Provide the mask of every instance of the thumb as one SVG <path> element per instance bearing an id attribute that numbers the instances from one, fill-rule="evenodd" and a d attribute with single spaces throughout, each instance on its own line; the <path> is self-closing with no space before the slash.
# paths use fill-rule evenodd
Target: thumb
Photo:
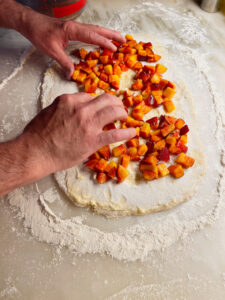
<path id="1" fill-rule="evenodd" d="M 65 74 L 68 80 L 70 80 L 72 75 L 74 71 L 74 65 L 72 61 L 66 54 L 63 49 L 59 48 L 56 50 L 58 50 L 55 54 L 55 60 L 61 65 L 65 72 Z"/>

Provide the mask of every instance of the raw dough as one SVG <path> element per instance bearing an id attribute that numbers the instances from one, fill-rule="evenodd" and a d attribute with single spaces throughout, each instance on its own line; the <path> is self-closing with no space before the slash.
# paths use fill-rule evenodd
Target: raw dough
<path id="1" fill-rule="evenodd" d="M 116 184 L 111 181 L 103 185 L 97 184 L 94 178 L 93 172 L 89 171 L 84 165 L 80 165 L 67 170 L 56 173 L 55 177 L 59 185 L 73 202 L 79 206 L 88 206 L 97 213 L 109 216 L 142 215 L 168 209 L 185 201 L 191 198 L 198 188 L 202 178 L 205 173 L 204 152 L 200 138 L 198 134 L 198 128 L 191 95 L 181 80 L 176 75 L 176 71 L 173 66 L 166 57 L 166 51 L 151 37 L 146 35 L 144 36 L 135 36 L 136 40 L 152 41 L 156 53 L 162 55 L 161 62 L 167 66 L 168 70 L 164 77 L 171 80 L 176 83 L 177 89 L 177 93 L 174 99 L 176 109 L 171 115 L 184 119 L 190 128 L 188 139 L 189 154 L 195 158 L 195 163 L 193 167 L 185 171 L 185 175 L 181 178 L 177 180 L 169 176 L 154 181 L 148 182 L 138 178 L 136 170 L 139 165 L 131 162 L 130 175 L 126 181 L 121 184 Z M 66 81 L 60 67 L 54 62 L 45 74 L 42 87 L 41 103 L 43 108 L 51 104 L 54 99 L 59 95 L 66 93 L 74 93 L 79 91 L 76 83 Z M 68 49 L 69 54 L 72 49 L 84 47 L 89 51 L 94 47 L 77 43 L 72 45 Z M 163 108 L 159 108 L 151 111 L 146 117 L 146 119 L 152 116 L 164 114 Z M 129 72 L 126 72 L 122 81 L 122 85 L 129 86 L 130 82 Z M 76 63 L 76 58 L 73 59 Z"/>

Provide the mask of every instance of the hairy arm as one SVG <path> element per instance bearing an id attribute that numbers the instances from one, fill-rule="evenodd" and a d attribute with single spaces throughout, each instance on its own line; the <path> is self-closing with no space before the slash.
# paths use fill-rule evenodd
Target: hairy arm
<path id="1" fill-rule="evenodd" d="M 0 0 L 0 27 L 5 27 L 15 29 L 32 42 L 36 47 L 49 56 L 57 61 L 62 67 L 64 69 L 68 79 L 70 79 L 74 70 L 74 65 L 71 59 L 66 54 L 64 51 L 70 41 L 81 41 L 90 44 L 92 44 L 107 48 L 112 51 L 116 51 L 116 47 L 112 42 L 112 40 L 116 40 L 120 42 L 125 42 L 125 38 L 117 31 L 102 27 L 90 24 L 85 24 L 73 21 L 68 21 L 60 19 L 49 17 L 39 13 L 29 8 L 19 4 L 12 0 Z"/>
<path id="2" fill-rule="evenodd" d="M 30 183 L 35 181 L 47 175 L 48 171 L 46 163 L 44 160 L 44 156 L 41 155 L 41 153 L 33 149 L 32 148 L 31 143 L 32 139 L 27 139 L 22 136 L 14 140 L 0 144 L 0 196 L 6 194 L 16 188 Z"/>

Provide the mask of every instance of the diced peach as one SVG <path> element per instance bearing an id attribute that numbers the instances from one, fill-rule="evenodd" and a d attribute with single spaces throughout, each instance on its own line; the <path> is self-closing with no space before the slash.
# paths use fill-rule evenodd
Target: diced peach
<path id="1" fill-rule="evenodd" d="M 126 154 L 123 154 L 121 157 L 121 165 L 125 168 L 127 168 L 129 164 L 130 160 L 130 156 Z"/>
<path id="2" fill-rule="evenodd" d="M 144 162 L 146 162 L 148 164 L 152 164 L 156 165 L 158 161 L 157 157 L 153 154 L 149 154 L 145 157 Z"/>
<path id="3" fill-rule="evenodd" d="M 143 120 L 144 113 L 143 113 L 142 109 L 133 109 L 132 112 L 132 117 L 136 120 L 141 120 L 139 121 Z"/>
<path id="4" fill-rule="evenodd" d="M 137 80 L 137 81 L 132 84 L 132 89 L 135 90 L 142 90 L 143 86 L 142 80 L 140 79 Z"/>
<path id="5" fill-rule="evenodd" d="M 166 72 L 167 69 L 168 68 L 160 64 L 156 64 L 156 72 L 160 74 L 161 74 L 165 72 Z"/>
<path id="6" fill-rule="evenodd" d="M 119 89 L 120 83 L 120 79 L 118 75 L 109 75 L 109 81 L 113 88 L 118 89 Z"/>
<path id="7" fill-rule="evenodd" d="M 99 77 L 100 79 L 101 80 L 105 82 L 109 82 L 108 81 L 109 78 L 107 74 L 103 73 L 101 73 Z"/>
<path id="8" fill-rule="evenodd" d="M 171 125 L 168 125 L 161 129 L 161 133 L 163 137 L 165 137 L 173 131 L 174 131 L 175 127 L 174 124 L 169 124 Z"/>
<path id="9" fill-rule="evenodd" d="M 104 145 L 106 146 L 101 147 L 98 151 L 101 156 L 106 160 L 108 160 L 110 158 L 111 152 L 110 154 L 110 149 L 109 145 Z"/>
<path id="10" fill-rule="evenodd" d="M 79 51 L 81 59 L 85 59 L 85 58 L 87 54 L 87 53 L 86 49 L 82 48 L 79 50 Z"/>
<path id="11" fill-rule="evenodd" d="M 87 65 L 91 68 L 92 68 L 97 65 L 98 61 L 97 59 L 95 60 L 86 60 Z"/>
<path id="12" fill-rule="evenodd" d="M 192 167 L 195 161 L 194 159 L 182 152 L 183 153 L 180 153 L 176 159 L 176 162 L 180 164 L 184 167 L 187 168 Z"/>
<path id="13" fill-rule="evenodd" d="M 169 87 L 168 87 L 163 91 L 163 95 L 165 98 L 172 99 L 172 98 L 176 92 L 175 89 L 173 89 Z"/>
<path id="14" fill-rule="evenodd" d="M 182 177 L 184 175 L 184 171 L 181 165 L 179 164 L 173 164 L 175 165 L 171 165 L 168 169 L 170 173 L 173 177 L 178 178 Z"/>
<path id="15" fill-rule="evenodd" d="M 152 142 L 156 143 L 157 142 L 163 139 L 162 138 L 161 136 L 153 135 L 154 136 L 150 136 L 152 137 L 150 138 Z"/>
<path id="16" fill-rule="evenodd" d="M 136 64 L 133 65 L 133 69 L 136 70 L 141 70 L 143 67 L 142 63 L 138 61 L 134 63 Z"/>
<path id="17" fill-rule="evenodd" d="M 147 179 L 144 174 L 146 172 L 147 175 L 149 173 L 147 172 L 152 172 L 154 174 L 154 178 L 152 179 L 157 179 L 158 177 L 158 166 L 156 165 L 147 165 L 141 164 L 139 167 L 142 172 L 143 172 L 144 178 L 148 180 L 153 180 L 151 179 Z M 152 175 L 153 174 L 149 174 L 151 178 Z"/>
<path id="18" fill-rule="evenodd" d="M 95 169 L 100 172 L 104 172 L 105 169 L 107 165 L 107 161 L 106 160 L 102 158 L 103 159 L 98 160 L 98 161 L 95 166 Z"/>
<path id="19" fill-rule="evenodd" d="M 135 105 L 139 104 L 143 101 L 143 97 L 140 93 L 138 96 L 137 94 L 134 98 L 133 96 L 133 99 Z"/>
<path id="20" fill-rule="evenodd" d="M 89 160 L 98 159 L 100 159 L 100 156 L 98 152 L 96 152 L 92 154 L 89 158 Z"/>
<path id="21" fill-rule="evenodd" d="M 105 74 L 112 75 L 113 73 L 113 69 L 112 65 L 111 65 L 107 64 L 109 65 L 104 66 L 104 71 L 107 73 Z"/>
<path id="22" fill-rule="evenodd" d="M 119 165 L 117 170 L 117 174 L 118 182 L 121 182 L 125 180 L 125 179 L 129 174 L 128 170 L 121 165 Z"/>
<path id="23" fill-rule="evenodd" d="M 100 62 L 105 65 L 108 63 L 109 59 L 109 57 L 105 55 L 103 56 L 102 54 L 99 58 Z"/>
<path id="24" fill-rule="evenodd" d="M 106 174 L 107 173 L 113 168 L 117 168 L 117 163 L 115 161 L 111 160 L 107 165 L 105 169 Z"/>
<path id="25" fill-rule="evenodd" d="M 137 156 L 138 155 L 137 152 L 137 148 L 135 147 L 132 147 L 128 148 L 128 153 L 131 158 L 131 160 Z"/>
<path id="26" fill-rule="evenodd" d="M 171 154 L 175 154 L 173 155 L 181 153 L 181 149 L 179 148 L 175 145 L 171 145 L 169 148 L 169 153 Z"/>
<path id="27" fill-rule="evenodd" d="M 157 165 L 158 167 L 159 176 L 162 177 L 164 177 L 168 175 L 169 173 L 169 171 L 167 167 L 164 163 L 161 163 Z"/>
<path id="28" fill-rule="evenodd" d="M 105 173 L 101 172 L 100 171 L 97 175 L 97 180 L 99 184 L 102 184 L 108 181 L 109 178 L 108 177 Z"/>
<path id="29" fill-rule="evenodd" d="M 154 148 L 156 151 L 160 151 L 161 150 L 165 147 L 166 143 L 164 139 L 162 140 L 161 140 L 155 143 Z"/>
<path id="30" fill-rule="evenodd" d="M 127 152 L 127 149 L 124 144 L 122 144 L 118 146 L 113 148 L 112 151 L 112 153 L 114 157 L 118 157 Z"/>
<path id="31" fill-rule="evenodd" d="M 126 34 L 125 37 L 127 41 L 134 40 L 133 36 L 129 34 Z"/>
<path id="32" fill-rule="evenodd" d="M 126 121 L 126 125 L 129 127 L 138 127 L 142 126 L 143 122 L 141 121 L 136 120 L 133 118 L 129 116 L 128 115 L 128 119 Z"/>
<path id="33" fill-rule="evenodd" d="M 157 73 L 155 73 L 151 78 L 151 82 L 154 83 L 158 84 L 160 82 L 161 78 L 161 76 Z"/>
<path id="34" fill-rule="evenodd" d="M 150 136 L 150 124 L 146 122 L 145 122 L 140 129 L 140 136 L 146 139 L 147 138 Z"/>
<path id="35" fill-rule="evenodd" d="M 98 159 L 93 159 L 86 161 L 85 164 L 89 169 L 94 170 L 95 170 L 95 168 L 97 164 L 99 161 Z"/>
<path id="36" fill-rule="evenodd" d="M 154 172 L 153 172 L 149 170 L 144 170 L 143 173 L 144 178 L 149 181 L 156 179 L 155 176 Z"/>
<path id="37" fill-rule="evenodd" d="M 122 73 L 122 71 L 119 65 L 118 64 L 114 64 L 113 69 L 113 74 L 116 75 L 120 76 Z"/>
<path id="38" fill-rule="evenodd" d="M 165 115 L 165 120 L 166 120 L 168 124 L 175 124 L 177 120 L 176 118 L 168 115 Z"/>
<path id="39" fill-rule="evenodd" d="M 175 124 L 175 125 L 177 129 L 181 129 L 185 124 L 185 121 L 182 119 L 177 119 L 176 123 Z"/>
<path id="40" fill-rule="evenodd" d="M 80 71 L 79 70 L 75 70 L 72 75 L 72 78 L 75 82 L 76 81 Z"/>
<path id="41" fill-rule="evenodd" d="M 161 56 L 156 54 L 152 54 L 154 55 L 149 55 L 147 61 L 148 62 L 155 62 L 161 59 Z"/>
<path id="42" fill-rule="evenodd" d="M 138 155 L 140 156 L 144 156 L 148 150 L 148 146 L 147 148 L 146 144 L 141 144 L 143 145 L 139 145 L 137 151 Z"/>
<path id="43" fill-rule="evenodd" d="M 101 90 L 102 89 L 106 91 L 108 89 L 109 85 L 109 84 L 101 80 L 99 80 L 98 86 Z"/>
<path id="44" fill-rule="evenodd" d="M 97 88 L 97 84 L 94 83 L 90 80 L 92 79 L 89 79 L 85 80 L 84 86 L 86 94 L 87 93 L 93 93 L 95 92 Z"/>
<path id="45" fill-rule="evenodd" d="M 187 135 L 183 135 L 181 136 L 179 142 L 180 140 L 183 144 L 187 144 Z"/>
<path id="46" fill-rule="evenodd" d="M 132 107 L 133 105 L 133 97 L 131 96 L 127 97 L 123 100 L 123 102 L 126 107 Z"/>
<path id="47" fill-rule="evenodd" d="M 139 139 L 137 138 L 133 138 L 131 139 L 126 142 L 126 146 L 129 147 L 136 147 L 136 149 L 139 145 Z"/>
<path id="48" fill-rule="evenodd" d="M 175 146 L 176 145 L 177 139 L 175 137 L 171 136 L 167 136 L 166 139 L 166 143 L 170 145 Z"/>
<path id="49" fill-rule="evenodd" d="M 85 80 L 87 76 L 86 73 L 85 73 L 81 71 L 80 71 L 77 77 L 76 81 L 80 82 L 78 83 L 83 83 Z"/>
<path id="50" fill-rule="evenodd" d="M 171 101 L 165 101 L 164 103 L 163 101 L 163 106 L 165 111 L 168 113 L 173 112 L 171 111 L 175 110 L 175 106 L 173 102 Z"/>

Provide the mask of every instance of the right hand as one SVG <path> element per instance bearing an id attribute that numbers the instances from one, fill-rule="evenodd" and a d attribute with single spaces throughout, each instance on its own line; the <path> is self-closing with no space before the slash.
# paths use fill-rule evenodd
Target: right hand
<path id="1" fill-rule="evenodd" d="M 96 98 L 86 93 L 78 93 L 76 94 L 67 94 L 59 96 L 52 104 L 43 110 L 27 125 L 21 138 L 25 138 L 32 146 L 33 151 L 40 155 L 43 166 L 46 175 L 56 171 L 69 168 L 82 162 L 92 154 L 104 145 L 124 140 L 128 140 L 136 135 L 136 131 L 134 128 L 122 129 L 116 129 L 107 131 L 103 131 L 103 127 L 107 124 L 117 120 L 126 120 L 128 116 L 123 106 L 122 102 L 118 97 L 108 94 L 104 94 Z"/>

